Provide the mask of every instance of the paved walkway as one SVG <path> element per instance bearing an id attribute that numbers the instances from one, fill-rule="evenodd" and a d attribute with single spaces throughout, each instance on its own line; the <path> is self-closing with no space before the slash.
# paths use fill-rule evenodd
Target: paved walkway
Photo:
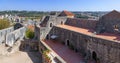
<path id="1" fill-rule="evenodd" d="M 40 58 L 36 57 L 38 56 L 34 54 L 37 54 L 34 52 L 27 52 L 29 53 L 25 52 L 19 51 L 15 53 L 8 56 L 0 56 L 0 63 L 41 63 Z"/>

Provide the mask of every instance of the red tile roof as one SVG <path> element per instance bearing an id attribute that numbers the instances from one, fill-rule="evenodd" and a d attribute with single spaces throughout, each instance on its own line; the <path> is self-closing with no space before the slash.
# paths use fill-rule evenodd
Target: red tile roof
<path id="1" fill-rule="evenodd" d="M 34 26 L 32 25 L 28 25 L 27 28 L 32 30 L 33 32 L 34 30 Z"/>
<path id="2" fill-rule="evenodd" d="M 98 34 L 93 36 L 93 32 L 92 33 L 90 29 L 78 28 L 78 27 L 68 26 L 68 25 L 57 25 L 57 27 L 60 27 L 61 28 L 77 32 L 82 34 L 89 35 L 89 36 L 97 37 L 97 38 L 106 39 L 106 40 L 111 40 L 111 41 L 114 41 L 117 40 L 117 42 L 119 42 L 120 43 L 120 36 L 115 34 L 110 34 L 110 33 L 102 33 L 102 34 Z M 93 30 L 92 31 L 93 31 Z"/>
<path id="3" fill-rule="evenodd" d="M 74 14 L 68 11 L 65 10 L 61 12 L 59 16 L 74 16 Z"/>

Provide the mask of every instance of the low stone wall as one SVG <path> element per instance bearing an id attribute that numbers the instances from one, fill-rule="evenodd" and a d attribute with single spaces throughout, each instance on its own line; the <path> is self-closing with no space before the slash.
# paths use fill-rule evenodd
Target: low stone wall
<path id="1" fill-rule="evenodd" d="M 0 45 L 2 42 L 6 42 L 5 41 L 6 38 L 5 38 L 7 34 L 13 31 L 14 31 L 14 27 L 10 27 L 5 29 L 0 30 Z"/>
<path id="2" fill-rule="evenodd" d="M 2 43 L 4 44 L 0 44 L 0 55 L 8 55 L 12 53 L 16 53 L 14 52 L 19 51 L 19 47 L 21 43 L 20 40 L 23 39 L 23 38 L 25 35 L 26 28 L 24 27 L 20 28 L 16 30 L 15 31 L 13 27 L 9 27 L 11 28 L 5 28 L 7 29 L 0 30 L 0 43 Z M 6 45 L 10 46 L 11 47 L 6 47 Z M 5 43 L 3 43 L 4 41 Z"/>
<path id="3" fill-rule="evenodd" d="M 56 35 L 59 37 L 56 39 L 63 43 L 67 45 L 68 47 L 72 47 L 75 51 L 83 53 L 85 56 L 89 56 L 89 58 L 99 60 L 100 62 L 101 63 L 120 63 L 120 42 L 112 41 L 99 38 L 91 35 L 92 36 L 88 35 L 87 35 L 79 33 L 65 29 L 64 29 L 57 27 L 53 27 L 49 34 L 49 39 L 51 35 Z"/>
<path id="4" fill-rule="evenodd" d="M 20 51 L 26 51 L 24 50 L 31 51 L 38 51 L 39 47 L 38 49 L 38 40 L 26 39 L 25 38 L 22 42 L 21 40 Z"/>

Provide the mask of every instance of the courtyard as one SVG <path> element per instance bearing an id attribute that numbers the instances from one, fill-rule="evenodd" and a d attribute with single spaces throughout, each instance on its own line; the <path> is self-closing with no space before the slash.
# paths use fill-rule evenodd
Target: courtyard
<path id="1" fill-rule="evenodd" d="M 86 61 L 84 57 L 83 57 L 81 53 L 78 53 L 71 49 L 69 47 L 62 44 L 57 41 L 53 40 L 45 40 L 41 43 L 45 43 L 43 44 L 49 47 L 46 48 L 48 48 L 52 51 L 51 55 L 54 56 L 52 55 L 56 55 L 60 57 L 67 63 L 85 63 L 86 62 L 90 63 L 94 63 L 96 62 L 90 59 Z M 54 51 L 54 52 L 53 53 L 53 51 Z"/>

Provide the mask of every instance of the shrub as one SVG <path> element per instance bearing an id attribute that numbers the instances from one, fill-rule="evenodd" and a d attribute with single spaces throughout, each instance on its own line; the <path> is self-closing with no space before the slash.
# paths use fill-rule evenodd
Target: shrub
<path id="1" fill-rule="evenodd" d="M 10 22 L 6 19 L 0 19 L 0 30 L 3 29 L 10 27 Z"/>
<path id="2" fill-rule="evenodd" d="M 30 30 L 32 29 L 27 29 L 26 33 L 26 37 L 30 39 L 33 39 L 34 37 L 34 31 Z"/>

